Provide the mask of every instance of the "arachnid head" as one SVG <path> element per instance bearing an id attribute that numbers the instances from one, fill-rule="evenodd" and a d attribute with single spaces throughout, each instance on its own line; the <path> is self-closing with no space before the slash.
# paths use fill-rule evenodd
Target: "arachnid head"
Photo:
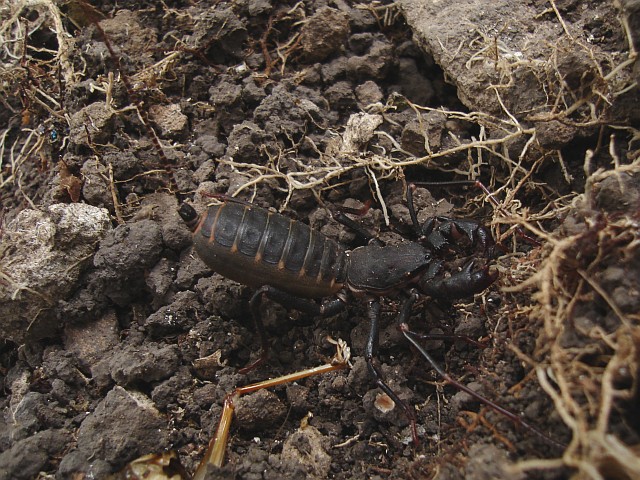
<path id="1" fill-rule="evenodd" d="M 376 295 L 383 295 L 416 281 L 428 268 L 432 260 L 432 252 L 427 248 L 415 242 L 407 242 L 396 245 L 378 246 L 371 245 L 357 248 L 348 253 L 346 284 L 354 293 L 368 293 Z"/>

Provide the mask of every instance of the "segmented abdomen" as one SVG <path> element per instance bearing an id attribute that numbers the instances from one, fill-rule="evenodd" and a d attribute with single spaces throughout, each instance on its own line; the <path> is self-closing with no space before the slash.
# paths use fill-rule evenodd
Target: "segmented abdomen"
<path id="1" fill-rule="evenodd" d="M 197 252 L 207 265 L 220 274 L 231 279 L 254 287 L 270 285 L 298 296 L 317 298 L 332 295 L 341 288 L 344 275 L 344 251 L 338 243 L 303 223 L 249 204 L 229 201 L 220 205 L 211 206 L 200 222 L 194 234 L 194 245 Z"/>

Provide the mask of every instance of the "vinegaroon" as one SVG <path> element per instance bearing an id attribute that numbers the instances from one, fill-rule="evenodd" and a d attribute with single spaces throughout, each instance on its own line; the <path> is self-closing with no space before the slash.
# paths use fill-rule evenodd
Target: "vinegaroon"
<path id="1" fill-rule="evenodd" d="M 398 323 L 403 334 L 431 364 L 440 376 L 446 381 L 514 421 L 553 443 L 557 443 L 518 416 L 453 379 L 437 364 L 420 344 L 417 335 L 410 331 L 407 322 L 413 305 L 420 295 L 449 300 L 466 298 L 483 291 L 496 280 L 497 274 L 486 265 L 476 268 L 476 260 L 471 260 L 459 271 L 446 275 L 441 254 L 452 246 L 453 242 L 465 237 L 471 246 L 490 258 L 496 246 L 489 230 L 478 222 L 446 217 L 433 217 L 420 226 L 413 203 L 413 185 L 406 190 L 409 211 L 416 239 L 395 245 L 384 245 L 342 212 L 334 216 L 337 221 L 351 228 L 368 241 L 367 245 L 347 251 L 337 242 L 305 224 L 232 197 L 216 195 L 223 203 L 211 206 L 201 217 L 189 204 L 182 204 L 179 214 L 193 231 L 194 250 L 212 270 L 232 280 L 257 288 L 250 301 L 251 311 L 261 339 L 262 348 L 259 358 L 240 372 L 246 372 L 263 363 L 268 356 L 269 342 L 258 310 L 263 297 L 313 316 L 333 316 L 345 308 L 351 296 L 365 300 L 370 327 L 364 354 L 368 369 L 376 385 L 403 409 L 410 421 L 414 442 L 418 440 L 415 412 L 385 382 L 376 361 L 379 338 L 380 297 L 396 294 L 404 298 L 398 317 Z M 318 303 L 313 299 L 333 297 Z M 222 463 L 219 451 L 219 458 L 212 463 Z"/>

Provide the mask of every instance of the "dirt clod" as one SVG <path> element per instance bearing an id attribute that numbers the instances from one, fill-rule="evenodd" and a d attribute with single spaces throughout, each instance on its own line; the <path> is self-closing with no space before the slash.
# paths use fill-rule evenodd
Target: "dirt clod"
<path id="1" fill-rule="evenodd" d="M 48 429 L 36 433 L 32 436 L 16 441 L 11 448 L 6 450 L 0 454 L 0 476 L 3 478 L 12 478 L 18 480 L 28 480 L 36 477 L 40 472 L 51 467 L 51 459 L 62 454 L 63 446 L 71 439 L 69 431 Z"/>
<path id="2" fill-rule="evenodd" d="M 161 449 L 168 445 L 168 431 L 162 418 L 150 399 L 140 392 L 128 391 L 118 385 L 108 393 L 103 401 L 96 406 L 94 411 L 87 416 L 78 430 L 77 447 L 63 457 L 60 466 L 61 474 L 68 477 L 81 472 L 87 475 L 102 477 L 111 472 L 114 465 L 121 465 L 153 449 Z M 89 460 L 97 455 L 96 460 Z"/>
<path id="3" fill-rule="evenodd" d="M 281 467 L 283 470 L 292 474 L 296 472 L 309 478 L 320 479 L 326 478 L 330 469 L 331 457 L 328 451 L 328 438 L 322 435 L 319 430 L 312 426 L 308 426 L 299 430 L 288 437 L 283 446 L 283 450 L 280 456 Z"/>
<path id="4" fill-rule="evenodd" d="M 258 431 L 279 424 L 286 414 L 286 408 L 277 395 L 267 390 L 259 390 L 261 391 L 241 397 L 237 403 L 236 412 L 236 416 L 239 426 L 245 430 L 254 431 Z"/>
<path id="5" fill-rule="evenodd" d="M 46 212 L 24 209 L 18 217 L 4 229 L 0 263 L 0 270 L 7 275 L 0 284 L 0 314 L 5 319 L 2 330 L 4 338 L 20 343 L 29 337 L 40 338 L 49 336 L 58 329 L 59 323 L 53 310 L 57 300 L 67 298 L 74 290 L 82 272 L 90 263 L 97 242 L 108 233 L 109 219 L 106 210 L 82 204 L 56 204 L 49 207 Z"/>
<path id="6" fill-rule="evenodd" d="M 300 43 L 302 48 L 303 55 L 308 62 L 317 62 L 322 61 L 341 48 L 345 41 L 349 32 L 349 25 L 347 15 L 333 8 L 327 7 L 322 7 L 312 16 L 307 20 L 301 31 Z"/>

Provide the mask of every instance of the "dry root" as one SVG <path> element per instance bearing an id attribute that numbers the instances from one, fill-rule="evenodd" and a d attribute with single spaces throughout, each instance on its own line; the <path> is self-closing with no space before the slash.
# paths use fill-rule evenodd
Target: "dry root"
<path id="1" fill-rule="evenodd" d="M 590 176 L 585 194 L 574 198 L 577 222 L 570 233 L 563 229 L 553 235 L 544 235 L 549 250 L 542 262 L 527 269 L 536 272 L 525 281 L 507 290 L 514 292 L 534 287 L 533 304 L 528 310 L 529 319 L 542 324 L 535 360 L 531 360 L 541 385 L 552 399 L 562 420 L 571 429 L 572 439 L 561 459 L 525 461 L 516 465 L 519 471 L 536 468 L 573 467 L 576 471 L 575 478 L 604 479 L 628 479 L 640 477 L 640 445 L 631 443 L 637 436 L 631 432 L 625 417 L 637 398 L 640 357 L 640 314 L 628 305 L 617 305 L 612 286 L 605 287 L 600 283 L 606 269 L 613 266 L 624 269 L 624 275 L 631 283 L 627 295 L 638 295 L 640 273 L 636 259 L 640 253 L 640 219 L 636 205 L 632 205 L 629 211 L 611 214 L 598 208 L 594 193 L 606 179 L 618 179 L 623 192 L 625 175 L 637 179 L 640 174 L 640 157 L 626 165 L 616 164 L 613 170 L 599 170 Z"/>

